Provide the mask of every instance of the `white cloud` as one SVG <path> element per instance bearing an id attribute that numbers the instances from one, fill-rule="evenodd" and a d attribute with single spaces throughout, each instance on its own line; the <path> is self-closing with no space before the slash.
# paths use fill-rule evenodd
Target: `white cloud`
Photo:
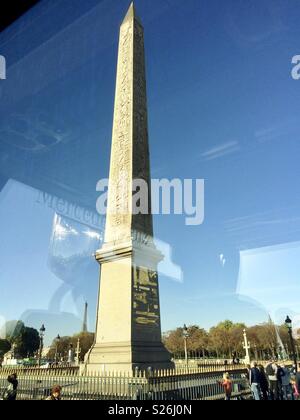
<path id="1" fill-rule="evenodd" d="M 206 160 L 212 160 L 235 152 L 239 150 L 240 149 L 239 144 L 237 141 L 232 141 L 220 145 L 213 148 L 203 153 L 202 153 L 201 157 L 205 159 Z"/>

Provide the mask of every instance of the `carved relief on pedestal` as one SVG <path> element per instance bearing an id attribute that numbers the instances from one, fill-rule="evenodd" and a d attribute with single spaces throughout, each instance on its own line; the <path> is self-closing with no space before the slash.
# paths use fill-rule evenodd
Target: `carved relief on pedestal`
<path id="1" fill-rule="evenodd" d="M 159 305 L 158 282 L 158 277 L 157 272 L 148 269 L 134 266 L 133 271 L 133 322 L 138 325 L 142 325 L 150 327 L 160 327 L 160 310 Z"/>

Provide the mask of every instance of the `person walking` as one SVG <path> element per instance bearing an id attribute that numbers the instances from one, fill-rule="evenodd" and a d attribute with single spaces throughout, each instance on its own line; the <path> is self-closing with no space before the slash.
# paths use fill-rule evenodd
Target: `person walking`
<path id="1" fill-rule="evenodd" d="M 253 362 L 251 366 L 250 375 L 250 383 L 251 389 L 254 399 L 254 400 L 259 401 L 261 400 L 261 386 L 260 388 L 261 382 L 261 375 L 256 362 Z"/>
<path id="2" fill-rule="evenodd" d="M 47 399 L 46 397 L 46 401 L 59 401 L 63 398 L 61 398 L 62 387 L 57 385 L 52 388 L 51 394 Z"/>
<path id="3" fill-rule="evenodd" d="M 266 369 L 266 373 L 269 381 L 270 387 L 270 395 L 272 400 L 279 400 L 279 393 L 278 374 L 278 366 L 275 360 L 273 360 L 267 365 Z"/>
<path id="4" fill-rule="evenodd" d="M 249 387 L 250 385 L 250 377 L 251 365 L 249 364 L 247 365 L 246 366 L 246 375 L 245 373 L 246 378 L 249 383 Z"/>
<path id="5" fill-rule="evenodd" d="M 292 401 L 294 398 L 292 390 L 291 381 L 291 373 L 289 369 L 287 368 L 285 364 L 284 363 L 281 367 L 281 372 L 282 372 L 280 380 L 281 382 L 282 390 L 283 400 L 289 400 L 289 396 L 291 396 Z"/>
<path id="6" fill-rule="evenodd" d="M 231 399 L 233 387 L 232 381 L 231 381 L 229 373 L 225 373 L 223 376 L 223 381 L 219 383 L 223 386 L 225 393 L 225 399 L 226 401 L 230 401 Z"/>
<path id="7" fill-rule="evenodd" d="M 300 392 L 300 372 L 298 369 L 298 372 L 296 372 L 295 377 L 296 385 L 299 392 Z M 299 365 L 299 369 L 300 369 L 300 363 Z"/>
<path id="8" fill-rule="evenodd" d="M 264 367 L 261 365 L 259 365 L 258 368 L 260 372 L 260 381 L 261 379 L 260 385 L 262 396 L 262 397 L 264 401 L 268 401 L 269 397 L 269 384 Z"/>
<path id="9" fill-rule="evenodd" d="M 299 400 L 300 395 L 299 390 L 297 386 L 296 380 L 294 376 L 291 381 L 293 396 L 294 400 Z"/>
<path id="10" fill-rule="evenodd" d="M 277 371 L 278 387 L 278 394 L 279 400 L 283 400 L 283 378 L 285 375 L 285 373 L 282 367 L 283 366 L 277 365 L 278 369 Z"/>
<path id="11" fill-rule="evenodd" d="M 4 392 L 2 398 L 2 400 L 11 401 L 15 401 L 17 397 L 17 393 L 18 385 L 17 375 L 15 373 L 9 376 L 8 376 L 7 380 L 9 384 L 5 391 Z"/>

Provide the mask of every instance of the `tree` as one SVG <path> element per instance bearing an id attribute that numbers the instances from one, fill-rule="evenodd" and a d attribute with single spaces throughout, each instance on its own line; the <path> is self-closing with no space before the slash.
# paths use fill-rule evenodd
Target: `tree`
<path id="1" fill-rule="evenodd" d="M 290 339 L 287 327 L 285 326 L 287 325 L 282 325 L 278 327 L 279 334 L 283 344 L 289 346 L 290 344 Z"/>
<path id="2" fill-rule="evenodd" d="M 91 348 L 94 342 L 95 336 L 95 335 L 96 334 L 87 332 L 88 333 L 81 333 L 73 336 L 72 338 L 72 342 L 74 349 L 76 349 L 78 340 L 79 338 L 80 344 L 80 348 L 81 350 L 79 358 L 83 361 L 85 356 Z"/>
<path id="3" fill-rule="evenodd" d="M 34 355 L 35 352 L 39 349 L 40 345 L 40 340 L 39 333 L 36 329 L 27 327 L 24 327 L 16 343 L 17 344 L 16 349 L 17 354 L 22 358 L 30 357 Z"/>
<path id="4" fill-rule="evenodd" d="M 205 350 L 218 357 L 231 358 L 234 352 L 239 356 L 244 357 L 245 353 L 243 346 L 243 330 L 247 328 L 247 336 L 251 346 L 252 356 L 258 358 L 279 356 L 279 348 L 278 337 L 276 331 L 277 330 L 284 346 L 290 348 L 290 341 L 286 325 L 276 326 L 271 321 L 266 323 L 246 328 L 245 324 L 241 323 L 233 323 L 232 321 L 226 320 L 211 328 L 208 333 L 203 329 L 198 326 L 190 326 L 188 330 L 188 350 L 201 353 L 201 351 Z M 165 335 L 163 340 L 167 348 L 171 353 L 183 356 L 184 352 L 183 328 L 179 328 L 169 332 Z M 295 343 L 300 346 L 300 338 L 297 338 Z"/>
<path id="5" fill-rule="evenodd" d="M 275 356 L 276 351 L 277 347 L 277 340 L 275 327 L 271 322 L 253 327 L 256 331 L 257 336 L 258 340 L 258 344 L 261 350 L 270 355 Z"/>
<path id="6" fill-rule="evenodd" d="M 230 342 L 233 353 L 234 352 L 238 355 L 242 354 L 244 352 L 243 347 L 243 333 L 246 328 L 245 324 L 237 323 L 238 324 L 233 324 L 233 325 L 230 331 Z"/>
<path id="7" fill-rule="evenodd" d="M 193 325 L 188 328 L 188 336 L 187 340 L 188 350 L 190 352 L 200 353 L 204 354 L 208 347 L 208 335 L 206 331 L 198 326 Z M 166 347 L 172 354 L 176 355 L 183 354 L 185 350 L 183 328 L 178 328 L 177 330 L 171 331 L 164 336 L 163 341 Z"/>
<path id="8" fill-rule="evenodd" d="M 11 345 L 9 341 L 5 339 L 0 339 L 0 358 L 1 358 L 11 349 Z"/>
<path id="9" fill-rule="evenodd" d="M 48 353 L 47 357 L 52 360 L 55 360 L 56 355 L 57 356 L 59 360 L 66 357 L 68 353 L 70 346 L 72 338 L 68 336 L 64 336 L 59 339 L 60 340 L 54 339 L 54 340 Z"/>
<path id="10" fill-rule="evenodd" d="M 240 352 L 242 348 L 242 344 L 243 330 L 246 326 L 243 324 L 235 324 L 227 319 L 226 321 L 219 323 L 216 327 L 212 327 L 209 332 L 209 343 L 210 349 L 214 352 L 219 356 L 231 358 L 233 353 L 236 352 L 236 353 Z"/>
<path id="11" fill-rule="evenodd" d="M 60 338 L 60 340 L 55 339 L 52 343 L 51 347 L 48 353 L 47 357 L 52 360 L 55 360 L 56 354 L 58 357 L 58 359 L 65 358 L 67 357 L 71 344 L 76 351 L 77 346 L 78 338 L 80 342 L 80 347 L 81 351 L 79 356 L 82 361 L 85 355 L 89 351 L 93 344 L 94 340 L 94 333 L 81 333 L 75 335 L 72 337 L 68 336 Z"/>
<path id="12" fill-rule="evenodd" d="M 206 331 L 198 326 L 192 326 L 188 328 L 188 350 L 193 352 L 200 353 L 204 354 L 207 349 L 208 345 L 208 335 Z"/>
<path id="13" fill-rule="evenodd" d="M 177 355 L 184 352 L 183 328 L 178 328 L 175 330 L 171 331 L 168 333 L 163 337 L 163 341 L 166 347 L 171 354 Z"/>
<path id="14" fill-rule="evenodd" d="M 22 321 L 8 321 L 5 325 L 2 331 L 2 334 L 10 344 L 10 347 L 13 343 L 15 346 L 15 354 L 20 358 L 24 358 L 28 356 L 32 356 L 39 348 L 40 344 L 39 334 L 38 331 L 33 328 L 26 327 Z"/>
<path id="15" fill-rule="evenodd" d="M 9 321 L 5 323 L 4 327 L 1 330 L 1 336 L 8 340 L 8 341 L 12 343 L 13 342 L 19 337 L 22 331 L 25 326 L 23 322 L 19 320 L 20 321 L 12 320 L 14 321 Z"/>

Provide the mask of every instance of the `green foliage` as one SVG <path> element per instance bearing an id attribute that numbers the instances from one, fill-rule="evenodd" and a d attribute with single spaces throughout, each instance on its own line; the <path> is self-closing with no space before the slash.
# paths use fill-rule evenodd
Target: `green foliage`
<path id="1" fill-rule="evenodd" d="M 84 361 L 84 357 L 88 351 L 89 351 L 92 346 L 94 342 L 95 337 L 94 333 L 90 333 L 86 332 L 88 333 L 81 333 L 72 337 L 72 343 L 75 349 L 79 338 L 80 344 L 80 350 L 81 348 L 80 359 Z"/>
<path id="2" fill-rule="evenodd" d="M 11 347 L 13 343 L 15 346 L 15 353 L 18 358 L 23 358 L 28 356 L 32 356 L 39 348 L 40 344 L 39 334 L 38 331 L 32 328 L 26 327 L 22 321 L 8 321 L 3 328 L 1 332 L 2 336 L 6 337 L 6 341 L 7 341 Z"/>
<path id="3" fill-rule="evenodd" d="M 181 353 L 184 351 L 183 330 L 183 328 L 178 328 L 175 330 L 171 331 L 163 336 L 163 341 L 169 351 L 174 354 Z"/>
<path id="4" fill-rule="evenodd" d="M 33 356 L 35 352 L 39 349 L 40 345 L 40 340 L 38 331 L 32 328 L 26 327 L 24 327 L 15 342 L 16 346 L 16 353 L 17 353 L 19 357 L 24 358 Z"/>
<path id="5" fill-rule="evenodd" d="M 237 353 L 238 356 L 243 357 L 245 353 L 243 347 L 243 330 L 246 329 L 248 338 L 251 344 L 251 350 L 254 355 L 259 350 L 271 355 L 275 355 L 278 348 L 277 337 L 275 327 L 272 323 L 267 323 L 248 328 L 242 323 L 236 323 L 226 320 L 213 327 L 207 332 L 198 326 L 192 326 L 188 328 L 188 350 L 194 352 L 198 352 L 199 354 L 208 353 L 215 357 L 231 358 L 233 353 Z M 164 342 L 169 351 L 174 354 L 183 354 L 184 350 L 183 328 L 178 328 L 175 330 L 171 331 L 164 335 Z M 290 347 L 290 342 L 287 330 L 285 326 L 279 326 L 278 329 L 283 345 Z"/>
<path id="6" fill-rule="evenodd" d="M 67 336 L 68 337 L 61 337 L 60 340 L 55 339 L 52 344 L 49 352 L 47 356 L 50 360 L 55 360 L 56 354 L 58 357 L 58 361 L 62 358 L 66 358 L 71 344 L 72 344 L 74 351 L 76 351 L 78 340 L 79 338 L 80 346 L 80 360 L 83 360 L 86 353 L 89 351 L 93 344 L 94 340 L 94 333 L 81 333 L 71 337 Z"/>
<path id="7" fill-rule="evenodd" d="M 9 341 L 5 339 L 4 340 L 0 339 L 0 358 L 1 358 L 11 349 L 11 345 Z"/>
<path id="8" fill-rule="evenodd" d="M 12 321 L 8 321 L 1 330 L 1 336 L 8 340 L 10 342 L 14 342 L 20 335 L 22 331 L 25 326 L 23 322 L 14 320 Z"/>

